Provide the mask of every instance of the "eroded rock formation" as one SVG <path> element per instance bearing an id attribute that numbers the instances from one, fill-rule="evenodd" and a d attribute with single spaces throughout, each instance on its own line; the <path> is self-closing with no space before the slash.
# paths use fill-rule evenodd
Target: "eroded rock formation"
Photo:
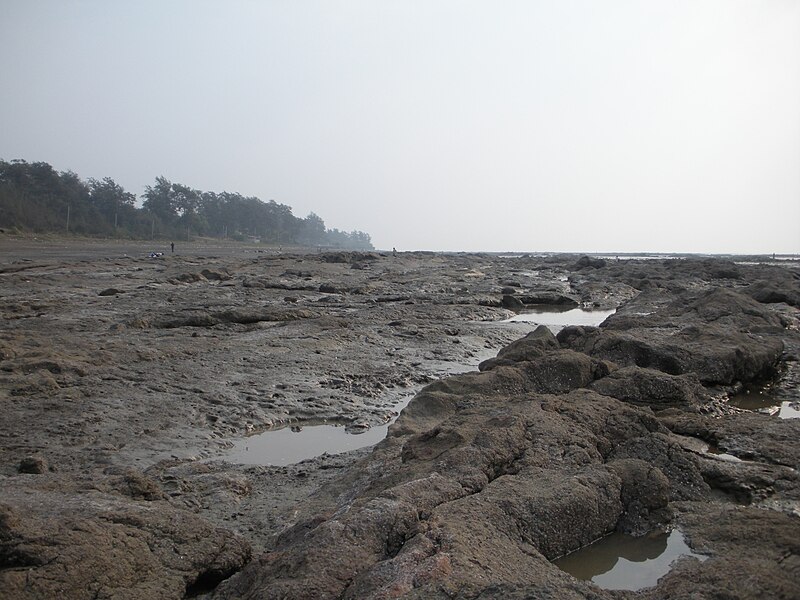
<path id="1" fill-rule="evenodd" d="M 0 343 L 0 594 L 5 598 L 181 598 L 207 594 L 219 598 L 791 598 L 798 597 L 799 421 L 734 409 L 725 397 L 777 372 L 772 391 L 795 403 L 800 382 L 796 266 L 738 264 L 720 260 L 636 260 L 417 254 L 283 254 L 258 248 L 244 256 L 239 246 L 153 259 L 80 247 L 71 261 L 62 247 L 1 266 Z M 683 558 L 655 588 L 637 592 L 607 592 L 558 570 L 550 561 L 614 530 L 637 534 L 662 526 L 680 528 L 705 561 Z M 275 426 L 336 422 L 368 426 L 386 422 L 396 401 L 412 392 L 419 392 L 375 449 L 320 457 L 284 467 L 235 465 L 224 460 L 232 439 Z M 533 301 L 620 309 L 600 327 L 570 327 L 555 336 L 546 328 L 504 322 L 512 313 L 502 305 L 518 310 Z"/>
<path id="2" fill-rule="evenodd" d="M 482 372 L 456 376 L 430 384 L 414 399 L 392 427 L 388 438 L 343 478 L 324 489 L 330 510 L 308 517 L 280 538 L 274 551 L 259 558 L 217 589 L 214 598 L 374 598 L 605 597 L 609 594 L 568 576 L 549 562 L 614 530 L 641 533 L 653 527 L 680 524 L 711 561 L 686 560 L 650 596 L 684 598 L 698 591 L 685 581 L 689 572 L 706 597 L 751 597 L 751 591 L 787 598 L 800 593 L 797 552 L 800 547 L 798 448 L 788 440 L 800 433 L 799 421 L 772 420 L 768 437 L 744 425 L 762 417 L 730 410 L 701 385 L 745 381 L 774 372 L 784 349 L 782 320 L 747 296 L 731 290 L 715 289 L 681 296 L 643 316 L 610 318 L 601 328 L 568 328 L 556 338 L 543 326 L 481 365 Z M 742 449 L 739 429 L 761 464 L 726 462 L 687 448 L 673 430 Z M 738 536 L 745 533 L 759 557 L 745 561 Z M 784 437 L 780 459 L 765 450 Z M 759 527 L 780 533 L 753 539 Z"/>

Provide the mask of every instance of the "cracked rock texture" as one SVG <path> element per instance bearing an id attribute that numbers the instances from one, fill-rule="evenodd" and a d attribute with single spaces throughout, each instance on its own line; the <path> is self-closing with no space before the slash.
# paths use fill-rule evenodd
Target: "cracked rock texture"
<path id="1" fill-rule="evenodd" d="M 481 363 L 481 372 L 455 376 L 427 385 L 412 401 L 374 452 L 320 492 L 329 498 L 329 510 L 309 516 L 281 538 L 275 548 L 219 587 L 214 598 L 317 597 L 321 598 L 466 597 L 603 597 L 611 594 L 571 579 L 549 562 L 614 530 L 638 533 L 666 524 L 680 524 L 711 561 L 682 560 L 681 568 L 703 583 L 697 589 L 675 574 L 665 578 L 651 597 L 753 597 L 760 593 L 789 598 L 800 593 L 796 555 L 800 538 L 798 449 L 789 439 L 800 433 L 798 422 L 742 413 L 729 408 L 700 383 L 730 384 L 775 372 L 784 350 L 784 337 L 795 339 L 776 314 L 735 290 L 684 291 L 643 317 L 612 316 L 599 329 L 568 328 L 556 339 L 544 326 L 502 350 L 497 358 Z M 746 442 L 760 448 L 780 447 L 782 452 L 748 451 L 765 463 L 730 463 L 685 448 L 673 430 L 741 449 Z M 741 536 L 760 555 L 752 561 L 742 560 Z M 757 535 L 758 528 L 782 528 L 780 535 Z"/>
<path id="2" fill-rule="evenodd" d="M 303 252 L 199 242 L 157 259 L 148 259 L 151 243 L 44 240 L 2 236 L 0 364 L 0 584 L 3 598 L 739 598 L 800 596 L 800 481 L 798 477 L 800 421 L 736 409 L 726 402 L 730 394 L 764 384 L 779 401 L 798 402 L 800 323 L 797 306 L 800 272 L 795 264 L 738 264 L 723 259 L 613 260 L 574 256 L 514 257 L 480 254 Z M 708 560 L 682 559 L 655 587 L 637 592 L 606 591 L 564 573 L 550 562 L 614 530 L 638 534 L 660 527 L 681 527 L 691 546 Z M 387 422 L 400 398 L 415 396 L 375 447 L 281 466 L 231 464 L 225 456 L 233 441 L 270 428 L 332 422 L 359 429 Z M 563 310 L 573 305 L 619 310 L 598 327 L 549 328 L 503 320 L 535 303 Z"/>

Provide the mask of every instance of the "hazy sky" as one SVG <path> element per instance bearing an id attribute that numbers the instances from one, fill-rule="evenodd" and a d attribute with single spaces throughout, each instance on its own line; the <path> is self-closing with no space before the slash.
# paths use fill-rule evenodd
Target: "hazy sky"
<path id="1" fill-rule="evenodd" d="M 159 175 L 202 190 L 235 191 L 290 205 L 298 217 L 316 211 L 330 227 L 368 231 L 377 247 L 410 250 L 800 252 L 800 0 L 483 1 L 447 0 L 136 1 L 0 0 L 0 158 L 50 162 L 57 170 L 72 170 L 84 178 L 109 176 L 138 194 Z"/>

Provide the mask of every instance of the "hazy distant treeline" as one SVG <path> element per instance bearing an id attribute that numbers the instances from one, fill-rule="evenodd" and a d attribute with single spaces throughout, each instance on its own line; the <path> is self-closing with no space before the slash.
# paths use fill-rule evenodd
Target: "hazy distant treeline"
<path id="1" fill-rule="evenodd" d="M 141 238 L 165 238 L 186 239 L 187 235 L 234 238 L 242 240 L 256 238 L 264 242 L 283 244 L 316 245 L 358 249 L 373 249 L 370 236 L 362 231 L 345 232 L 335 229 L 327 229 L 323 220 L 313 212 L 305 218 L 294 217 L 289 206 L 229 192 L 204 192 L 157 176 L 154 185 L 146 187 L 141 208 L 136 207 L 136 195 L 126 191 L 111 178 L 83 180 L 72 171 L 58 172 L 48 163 L 14 160 L 7 162 L 0 159 L 0 227 L 38 232 L 67 232 L 79 234 Z"/>

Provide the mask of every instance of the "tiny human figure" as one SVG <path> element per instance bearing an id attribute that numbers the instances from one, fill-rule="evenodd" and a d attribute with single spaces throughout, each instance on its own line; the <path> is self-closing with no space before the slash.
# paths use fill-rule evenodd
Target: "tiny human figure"
<path id="1" fill-rule="evenodd" d="M 171 252 L 174 253 L 174 249 L 175 245 L 174 242 L 171 242 Z"/>

